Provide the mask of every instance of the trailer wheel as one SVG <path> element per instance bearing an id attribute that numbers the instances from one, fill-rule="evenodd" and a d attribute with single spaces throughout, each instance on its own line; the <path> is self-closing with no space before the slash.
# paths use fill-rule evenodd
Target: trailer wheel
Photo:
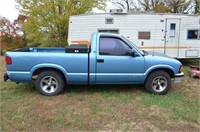
<path id="1" fill-rule="evenodd" d="M 53 96 L 57 95 L 62 92 L 62 89 L 63 91 L 65 85 L 64 80 L 60 74 L 58 72 L 54 71 L 44 71 L 40 73 L 36 79 L 35 85 L 36 83 L 36 88 L 42 95 L 49 96 Z"/>
<path id="2" fill-rule="evenodd" d="M 148 92 L 159 95 L 162 95 L 167 93 L 171 86 L 171 79 L 169 75 L 170 74 L 168 74 L 164 71 L 158 70 L 160 71 L 156 71 L 151 73 L 150 74 L 147 79 L 145 83 L 145 88 Z"/>

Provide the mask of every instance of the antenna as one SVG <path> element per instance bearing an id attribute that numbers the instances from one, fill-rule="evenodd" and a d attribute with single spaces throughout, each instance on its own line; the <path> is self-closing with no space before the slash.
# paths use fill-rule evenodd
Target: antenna
<path id="1" fill-rule="evenodd" d="M 155 42 L 156 32 L 157 28 L 157 24 L 156 23 L 154 35 L 154 40 L 153 51 L 153 55 L 154 57 L 154 52 Z"/>

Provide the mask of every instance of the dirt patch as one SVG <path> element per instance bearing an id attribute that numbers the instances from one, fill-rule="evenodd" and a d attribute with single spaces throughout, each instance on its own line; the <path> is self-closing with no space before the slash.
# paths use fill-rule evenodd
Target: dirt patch
<path id="1" fill-rule="evenodd" d="M 5 58 L 1 56 L 0 59 L 0 84 L 3 80 L 3 76 L 5 72 L 5 68 L 6 70 L 5 65 Z"/>
<path id="2" fill-rule="evenodd" d="M 183 92 L 188 95 L 188 96 L 193 97 L 200 99 L 200 86 L 199 88 L 200 80 L 198 79 L 190 78 L 188 74 L 186 72 L 186 76 L 185 74 L 184 78 L 180 84 L 176 84 L 173 86 L 173 90 L 176 91 Z"/>

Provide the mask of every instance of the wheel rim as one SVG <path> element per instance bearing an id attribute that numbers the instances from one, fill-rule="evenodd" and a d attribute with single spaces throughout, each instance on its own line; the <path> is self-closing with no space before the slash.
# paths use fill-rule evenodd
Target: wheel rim
<path id="1" fill-rule="evenodd" d="M 164 91 L 167 87 L 167 85 L 168 83 L 166 78 L 162 76 L 159 76 L 155 78 L 154 79 L 152 83 L 152 86 L 153 90 L 157 91 L 155 92 L 160 92 Z"/>
<path id="2" fill-rule="evenodd" d="M 58 87 L 58 82 L 54 77 L 50 76 L 46 76 L 42 78 L 40 82 L 40 86 L 43 91 L 47 93 L 54 93 Z"/>

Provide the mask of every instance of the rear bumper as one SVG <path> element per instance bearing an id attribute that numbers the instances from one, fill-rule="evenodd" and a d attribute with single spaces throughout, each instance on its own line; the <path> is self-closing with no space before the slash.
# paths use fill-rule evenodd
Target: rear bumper
<path id="1" fill-rule="evenodd" d="M 6 82 L 9 78 L 7 73 L 5 73 L 4 76 L 4 81 Z"/>
<path id="2" fill-rule="evenodd" d="M 180 83 L 182 80 L 184 76 L 184 73 L 182 71 L 181 73 L 175 74 L 174 81 L 174 83 Z"/>

